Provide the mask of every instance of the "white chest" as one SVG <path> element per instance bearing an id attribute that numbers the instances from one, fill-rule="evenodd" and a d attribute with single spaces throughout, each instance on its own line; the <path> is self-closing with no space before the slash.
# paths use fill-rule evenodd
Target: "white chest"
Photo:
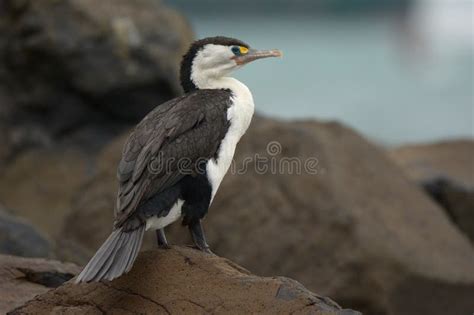
<path id="1" fill-rule="evenodd" d="M 232 78 L 222 78 L 219 83 L 219 88 L 226 88 L 232 90 L 232 104 L 227 113 L 227 117 L 230 124 L 227 133 L 221 143 L 215 159 L 210 159 L 206 167 L 208 179 L 212 188 L 211 202 L 214 197 L 221 182 L 224 176 L 227 172 L 232 162 L 234 156 L 236 145 L 248 128 L 254 112 L 254 104 L 252 94 L 246 86 L 237 80 Z"/>

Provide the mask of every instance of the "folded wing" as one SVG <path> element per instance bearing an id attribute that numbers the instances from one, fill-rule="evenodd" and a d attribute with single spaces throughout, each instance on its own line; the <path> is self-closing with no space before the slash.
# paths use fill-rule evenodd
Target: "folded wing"
<path id="1" fill-rule="evenodd" d="M 132 132 L 125 144 L 117 172 L 119 186 L 115 214 L 115 226 L 120 227 L 130 217 L 134 214 L 138 207 L 156 194 L 162 192 L 176 184 L 185 176 L 193 173 L 198 161 L 204 161 L 216 155 L 220 143 L 228 129 L 227 110 L 231 103 L 231 92 L 227 90 L 197 90 L 197 91 L 175 99 L 161 105 L 147 115 Z"/>

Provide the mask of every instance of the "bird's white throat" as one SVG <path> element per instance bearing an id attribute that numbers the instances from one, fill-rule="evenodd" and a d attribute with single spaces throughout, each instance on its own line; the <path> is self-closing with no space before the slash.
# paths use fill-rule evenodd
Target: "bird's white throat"
<path id="1" fill-rule="evenodd" d="M 211 202 L 214 197 L 221 182 L 224 176 L 227 172 L 232 162 L 237 144 L 240 139 L 249 127 L 254 111 L 254 103 L 252 95 L 247 86 L 235 79 L 230 77 L 223 77 L 218 79 L 207 81 L 209 85 L 205 88 L 218 89 L 228 89 L 232 92 L 231 105 L 227 112 L 227 118 L 230 124 L 228 131 L 221 143 L 215 159 L 210 159 L 207 165 L 207 175 L 212 187 L 212 193 Z"/>

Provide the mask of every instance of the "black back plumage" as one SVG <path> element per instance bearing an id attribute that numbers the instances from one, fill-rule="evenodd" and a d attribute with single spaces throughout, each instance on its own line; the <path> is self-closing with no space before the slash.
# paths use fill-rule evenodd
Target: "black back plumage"
<path id="1" fill-rule="evenodd" d="M 228 130 L 227 110 L 231 103 L 231 92 L 227 90 L 215 90 L 206 89 L 194 91 L 184 96 L 172 100 L 160 106 L 146 116 L 129 137 L 124 147 L 122 159 L 119 164 L 117 175 L 119 180 L 119 188 L 117 200 L 115 225 L 120 226 L 142 205 L 153 196 L 171 187 L 188 174 L 195 172 L 196 163 L 213 157 L 216 153 L 220 143 Z"/>

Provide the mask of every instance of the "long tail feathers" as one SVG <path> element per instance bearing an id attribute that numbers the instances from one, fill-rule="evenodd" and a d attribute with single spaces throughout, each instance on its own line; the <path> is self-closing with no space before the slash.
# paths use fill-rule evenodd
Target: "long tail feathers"
<path id="1" fill-rule="evenodd" d="M 137 256 L 142 243 L 145 230 L 145 225 L 142 225 L 133 231 L 122 231 L 122 228 L 115 229 L 96 253 L 79 275 L 75 281 L 76 283 L 106 280 L 112 280 L 128 272 L 131 268 Z"/>

